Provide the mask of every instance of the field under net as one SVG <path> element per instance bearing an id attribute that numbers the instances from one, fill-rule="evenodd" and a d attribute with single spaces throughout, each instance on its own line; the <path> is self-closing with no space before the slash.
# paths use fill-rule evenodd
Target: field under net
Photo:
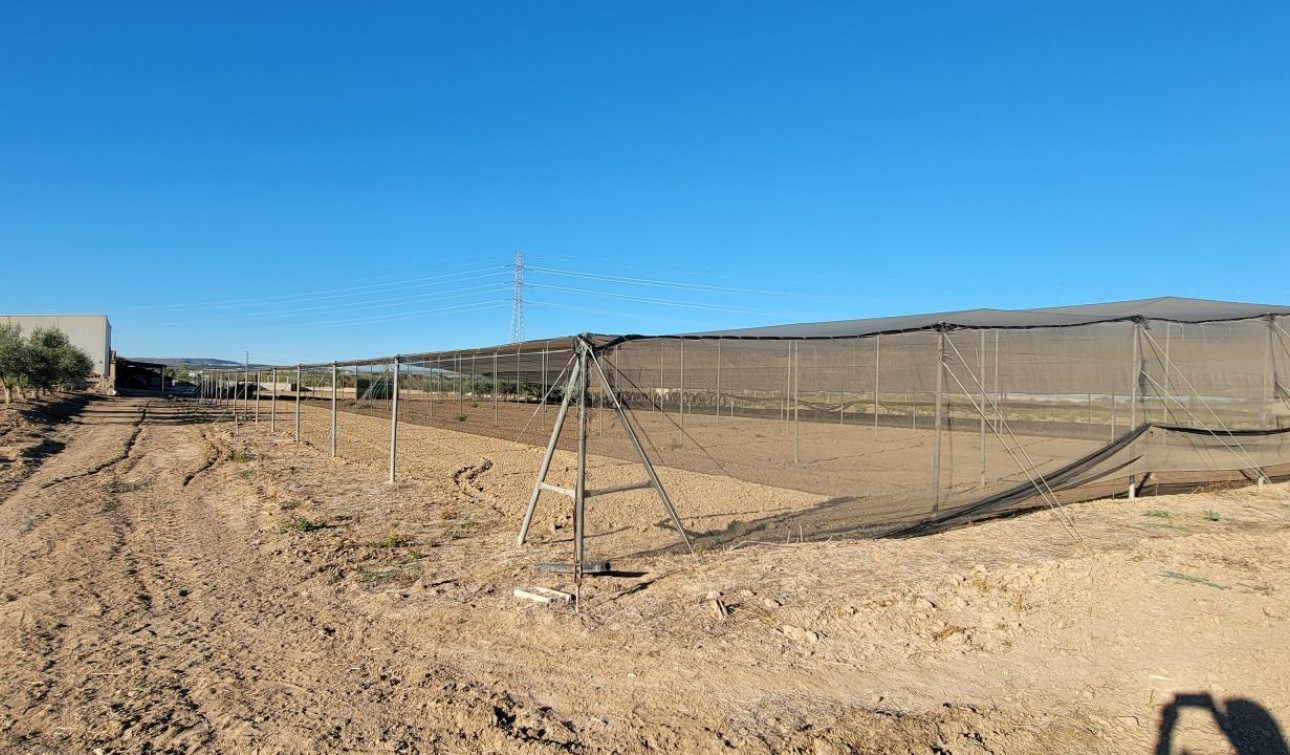
<path id="1" fill-rule="evenodd" d="M 1285 330 L 1290 308 L 1170 299 L 1025 312 L 986 311 L 674 336 L 642 337 L 588 336 L 321 365 L 278 366 L 205 375 L 201 394 L 240 405 L 243 417 L 262 411 L 279 431 L 296 432 L 301 412 L 328 414 L 330 424 L 311 422 L 312 444 L 346 453 L 336 416 L 359 414 L 398 425 L 430 427 L 573 453 L 584 439 L 591 471 L 630 468 L 640 458 L 625 420 L 665 482 L 677 471 L 742 481 L 784 491 L 782 508 L 757 500 L 696 501 L 674 496 L 680 514 L 721 509 L 724 518 L 705 531 L 714 545 L 788 528 L 807 539 L 916 533 L 1024 509 L 1116 495 L 1138 495 L 1290 477 L 1290 334 Z M 550 437 L 565 402 L 577 405 L 585 393 L 586 414 Z M 570 382 L 583 348 L 604 378 Z M 391 477 L 400 453 L 413 453 L 390 442 Z"/>

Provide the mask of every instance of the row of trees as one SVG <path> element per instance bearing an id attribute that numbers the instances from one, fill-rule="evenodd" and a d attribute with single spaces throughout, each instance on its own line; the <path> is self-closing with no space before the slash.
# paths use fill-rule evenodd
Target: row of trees
<path id="1" fill-rule="evenodd" d="M 6 404 L 11 403 L 15 392 L 21 397 L 27 392 L 38 395 L 41 390 L 66 389 L 82 386 L 94 372 L 94 363 L 85 351 L 71 344 L 66 334 L 55 328 L 38 328 L 25 338 L 17 324 L 5 323 L 0 325 L 0 383 L 3 387 Z"/>

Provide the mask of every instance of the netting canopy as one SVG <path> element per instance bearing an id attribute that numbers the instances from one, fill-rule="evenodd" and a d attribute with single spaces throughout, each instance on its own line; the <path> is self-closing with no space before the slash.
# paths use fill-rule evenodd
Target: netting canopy
<path id="1" fill-rule="evenodd" d="M 585 389 L 595 417 L 583 435 L 591 454 L 608 459 L 636 458 L 627 435 L 613 425 L 626 417 L 664 477 L 669 469 L 730 478 L 817 495 L 810 508 L 738 514 L 703 534 L 716 544 L 790 524 L 806 537 L 911 533 L 1022 509 L 1109 496 L 1161 492 L 1290 476 L 1290 307 L 1172 298 L 1025 310 L 981 309 L 935 314 L 667 335 L 582 336 L 337 364 L 345 409 L 370 413 L 389 412 L 393 371 L 399 372 L 400 420 L 544 445 L 579 343 L 590 346 L 608 378 Z M 330 364 L 301 367 L 305 384 L 323 386 Z M 555 440 L 563 449 L 575 447 L 579 428 L 569 427 Z M 616 396 L 625 412 L 606 410 Z"/>

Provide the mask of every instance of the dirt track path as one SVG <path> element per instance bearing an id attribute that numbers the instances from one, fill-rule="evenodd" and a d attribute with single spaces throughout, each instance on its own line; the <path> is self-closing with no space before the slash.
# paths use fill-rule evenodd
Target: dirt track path
<path id="1" fill-rule="evenodd" d="M 496 748 L 519 752 L 549 749 L 497 723 L 511 717 L 505 701 L 446 676 L 441 669 L 400 659 L 398 650 L 408 644 L 395 626 L 375 626 L 321 593 L 302 601 L 298 585 L 311 575 L 286 569 L 283 560 L 261 551 L 265 534 L 253 508 L 229 505 L 199 474 L 187 488 L 183 481 L 208 464 L 214 449 L 199 425 L 171 424 L 173 410 L 139 401 L 124 415 L 118 409 L 96 422 L 91 408 L 84 429 L 64 453 L 53 458 L 0 506 L 0 664 L 8 677 L 0 688 L 0 749 L 9 752 L 156 752 L 467 751 Z M 426 731 L 427 688 L 439 704 L 450 703 L 442 726 L 457 742 Z"/>

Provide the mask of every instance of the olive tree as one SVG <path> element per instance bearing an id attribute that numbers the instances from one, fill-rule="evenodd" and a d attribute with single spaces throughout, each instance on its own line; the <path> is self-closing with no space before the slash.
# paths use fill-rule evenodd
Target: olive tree
<path id="1" fill-rule="evenodd" d="M 21 398 L 21 392 L 26 383 L 27 365 L 27 357 L 26 344 L 22 336 L 21 327 L 13 323 L 0 324 L 0 386 L 3 387 L 6 405 L 12 403 L 14 390 L 18 391 Z"/>
<path id="2" fill-rule="evenodd" d="M 36 393 L 57 388 L 75 388 L 85 382 L 93 373 L 93 361 L 85 351 L 71 344 L 65 333 L 55 328 L 36 329 L 25 340 L 17 324 L 0 325 L 0 382 L 4 387 L 6 403 L 11 403 L 15 388 L 21 398 L 25 389 Z"/>

